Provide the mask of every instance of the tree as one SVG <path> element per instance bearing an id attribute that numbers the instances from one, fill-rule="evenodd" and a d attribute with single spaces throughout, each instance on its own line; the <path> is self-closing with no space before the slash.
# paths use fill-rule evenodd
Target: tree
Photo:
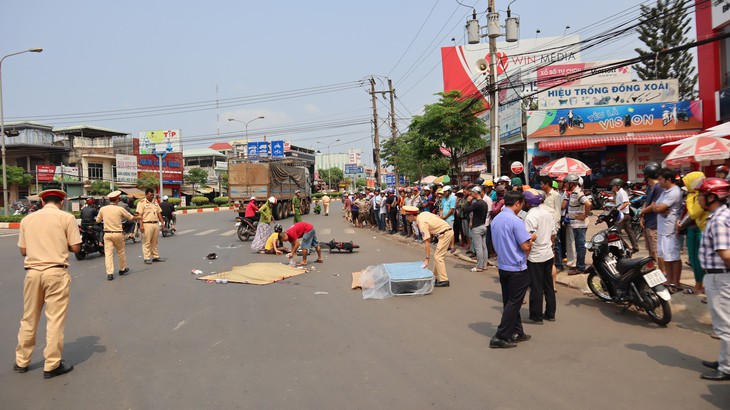
<path id="1" fill-rule="evenodd" d="M 381 155 L 389 165 L 393 165 L 402 173 L 415 180 L 428 174 L 438 175 L 448 173 L 450 165 L 452 174 L 457 172 L 457 158 L 484 145 L 483 137 L 488 131 L 484 122 L 475 115 L 484 110 L 483 104 L 478 100 L 463 97 L 459 91 L 454 90 L 447 93 L 442 92 L 435 94 L 441 97 L 438 103 L 424 106 L 424 115 L 414 116 L 407 132 L 395 140 L 391 139 L 383 143 Z M 440 151 L 444 147 L 449 153 L 448 158 Z"/>
<path id="2" fill-rule="evenodd" d="M 219 177 L 221 183 L 222 189 L 227 189 L 228 187 L 228 172 L 222 172 Z"/>
<path id="3" fill-rule="evenodd" d="M 322 169 L 318 170 L 318 175 L 321 180 L 329 185 L 332 184 L 328 188 L 332 189 L 332 186 L 337 186 L 341 182 L 344 177 L 344 173 L 343 170 L 337 167 L 333 167 L 328 169 Z"/>
<path id="4" fill-rule="evenodd" d="M 10 186 L 16 184 L 23 187 L 29 186 L 33 180 L 33 176 L 25 172 L 24 168 L 15 166 L 7 166 L 3 169 L 3 173 L 7 168 L 7 181 Z"/>
<path id="5" fill-rule="evenodd" d="M 142 189 L 151 188 L 157 188 L 159 185 L 159 174 L 152 172 L 142 172 L 139 177 L 137 183 L 137 187 Z"/>
<path id="6" fill-rule="evenodd" d="M 358 188 L 363 188 L 367 186 L 367 179 L 365 178 L 357 178 L 355 182 L 355 186 Z"/>
<path id="7" fill-rule="evenodd" d="M 110 183 L 106 181 L 100 180 L 95 180 L 91 182 L 89 190 L 89 194 L 94 195 L 100 195 L 104 196 L 110 193 L 111 191 Z"/>
<path id="8" fill-rule="evenodd" d="M 644 4 L 640 5 L 642 14 L 642 24 L 636 29 L 639 34 L 639 38 L 649 49 L 638 48 L 634 49 L 640 56 L 647 58 L 643 62 L 633 66 L 641 80 L 669 79 L 676 78 L 679 82 L 679 100 L 685 101 L 694 99 L 696 95 L 697 76 L 692 56 L 688 50 L 665 55 L 656 58 L 658 51 L 688 44 L 687 34 L 690 29 L 691 16 L 689 14 L 691 0 L 657 0 L 656 5 L 652 7 Z"/>
<path id="9" fill-rule="evenodd" d="M 192 186 L 194 192 L 197 184 L 198 185 L 206 183 L 208 179 L 208 175 L 207 171 L 206 171 L 201 168 L 191 168 L 188 172 L 184 177 L 185 182 Z"/>

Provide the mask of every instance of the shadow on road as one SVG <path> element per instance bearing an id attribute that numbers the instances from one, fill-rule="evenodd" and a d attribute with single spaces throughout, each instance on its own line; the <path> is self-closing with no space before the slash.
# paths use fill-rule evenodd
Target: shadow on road
<path id="1" fill-rule="evenodd" d="M 493 300 L 502 304 L 503 302 L 502 298 L 502 294 L 498 292 L 487 290 L 480 292 L 480 296 L 484 298 Z"/>
<path id="2" fill-rule="evenodd" d="M 708 385 L 709 394 L 704 394 L 700 396 L 709 403 L 715 406 L 719 409 L 727 408 L 728 403 L 730 403 L 730 389 L 727 388 L 727 382 L 723 383 L 713 384 Z"/>
<path id="3" fill-rule="evenodd" d="M 477 323 L 472 323 L 468 325 L 470 329 L 480 334 L 491 338 L 496 331 L 496 327 L 490 322 L 475 322 Z"/>
<path id="4" fill-rule="evenodd" d="M 652 323 L 644 311 L 637 311 L 634 306 L 622 314 L 623 307 L 612 303 L 603 302 L 587 296 L 584 298 L 575 298 L 569 301 L 565 306 L 573 306 L 579 308 L 583 306 L 594 308 L 598 308 L 603 315 L 617 322 L 648 328 L 662 328 Z"/>
<path id="5" fill-rule="evenodd" d="M 82 363 L 90 358 L 95 353 L 103 353 L 107 351 L 106 346 L 98 344 L 100 337 L 96 336 L 84 336 L 64 345 L 64 359 L 67 359 L 68 363 L 74 365 Z"/>

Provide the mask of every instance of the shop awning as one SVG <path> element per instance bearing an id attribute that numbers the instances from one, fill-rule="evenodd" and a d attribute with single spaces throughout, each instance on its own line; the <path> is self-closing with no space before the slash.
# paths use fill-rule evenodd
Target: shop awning
<path id="1" fill-rule="evenodd" d="M 144 191 L 141 190 L 137 188 L 123 188 L 119 190 L 130 197 L 138 198 L 142 198 L 145 196 Z"/>
<path id="2" fill-rule="evenodd" d="M 679 132 L 649 133 L 632 133 L 613 135 L 556 139 L 555 141 L 544 141 L 538 142 L 538 149 L 541 151 L 573 151 L 593 147 L 606 146 L 625 145 L 629 144 L 636 145 L 646 145 L 663 144 L 669 142 L 675 141 L 696 135 L 699 131 L 683 131 Z"/>

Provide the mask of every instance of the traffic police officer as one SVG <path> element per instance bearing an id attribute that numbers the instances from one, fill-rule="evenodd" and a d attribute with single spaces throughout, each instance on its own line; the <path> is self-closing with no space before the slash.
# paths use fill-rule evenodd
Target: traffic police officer
<path id="1" fill-rule="evenodd" d="M 139 201 L 137 208 L 137 213 L 142 222 L 140 226 L 140 231 L 144 234 L 143 248 L 144 264 L 150 264 L 153 262 L 160 262 L 164 261 L 159 256 L 158 250 L 159 224 L 163 222 L 160 205 L 154 200 L 154 190 L 148 187 L 145 191 L 145 198 Z"/>
<path id="2" fill-rule="evenodd" d="M 119 260 L 120 270 L 118 271 L 119 275 L 125 275 L 130 269 L 127 267 L 122 219 L 131 220 L 135 218 L 122 207 L 118 205 L 121 191 L 114 191 L 107 195 L 111 204 L 102 207 L 96 219 L 97 223 L 104 223 L 104 245 L 105 263 L 107 278 L 110 281 L 114 279 L 114 251 L 116 250 Z"/>
<path id="3" fill-rule="evenodd" d="M 36 333 L 41 313 L 45 303 L 46 325 L 46 346 L 44 350 L 44 379 L 48 379 L 70 372 L 74 366 L 65 366 L 62 360 L 65 322 L 68 304 L 71 279 L 68 272 L 68 252 L 79 252 L 81 240 L 78 226 L 73 215 L 62 210 L 66 193 L 61 190 L 52 189 L 38 193 L 43 205 L 42 209 L 23 218 L 20 225 L 18 244 L 21 255 L 25 256 L 24 265 L 26 272 L 23 295 L 23 315 L 20 325 L 14 370 L 19 373 L 27 372 L 36 340 Z"/>
<path id="4" fill-rule="evenodd" d="M 435 287 L 450 287 L 450 282 L 446 270 L 444 259 L 453 238 L 453 231 L 450 225 L 440 217 L 430 212 L 426 212 L 418 213 L 418 208 L 413 206 L 405 206 L 404 211 L 409 224 L 415 221 L 423 237 L 425 245 L 425 256 L 424 265 L 429 266 L 430 258 L 432 238 L 438 238 L 438 243 L 434 252 L 434 274 L 436 277 Z"/>
<path id="5" fill-rule="evenodd" d="M 292 198 L 292 208 L 294 215 L 294 223 L 301 222 L 302 222 L 301 212 L 302 212 L 301 208 L 302 202 L 300 195 L 301 190 L 296 190 L 295 193 L 295 197 Z"/>

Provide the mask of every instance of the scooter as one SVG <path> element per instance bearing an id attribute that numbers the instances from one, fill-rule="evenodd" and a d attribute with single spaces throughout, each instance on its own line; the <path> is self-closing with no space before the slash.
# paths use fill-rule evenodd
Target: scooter
<path id="1" fill-rule="evenodd" d="M 163 217 L 164 223 L 161 232 L 163 237 L 167 237 L 173 235 L 175 231 L 171 226 L 171 221 L 168 217 L 164 216 Z"/>
<path id="2" fill-rule="evenodd" d="M 88 226 L 80 226 L 79 228 L 82 240 L 79 252 L 75 252 L 75 256 L 77 260 L 84 260 L 88 254 L 98 252 L 102 255 L 104 255 L 104 246 L 100 242 L 99 231 L 97 231 L 95 226 L 90 225 Z"/>
<path id="3" fill-rule="evenodd" d="M 236 222 L 235 225 L 237 228 L 237 235 L 240 240 L 244 242 L 255 235 L 257 229 L 258 221 L 250 222 L 247 218 L 235 217 Z"/>
<path id="4" fill-rule="evenodd" d="M 559 128 L 559 134 L 562 135 L 567 131 L 568 126 L 567 121 L 565 118 L 566 117 L 560 117 L 558 124 Z"/>
<path id="5" fill-rule="evenodd" d="M 573 127 L 577 127 L 581 129 L 584 129 L 585 125 L 580 115 L 577 115 L 573 120 L 572 125 L 573 123 Z"/>
<path id="6" fill-rule="evenodd" d="M 630 259 L 630 252 L 621 238 L 615 226 L 618 218 L 622 217 L 621 212 L 614 208 L 603 213 L 596 223 L 606 222 L 610 228 L 596 233 L 590 241 L 586 243 L 586 249 L 592 252 L 593 264 L 588 269 L 587 285 L 593 294 L 601 300 L 614 303 L 623 306 L 622 314 L 633 305 L 646 312 L 652 321 L 661 326 L 665 326 L 672 320 L 671 308 L 669 303 L 671 296 L 668 290 L 663 284 L 666 280 L 662 272 L 655 268 L 655 262 L 653 258 Z"/>

